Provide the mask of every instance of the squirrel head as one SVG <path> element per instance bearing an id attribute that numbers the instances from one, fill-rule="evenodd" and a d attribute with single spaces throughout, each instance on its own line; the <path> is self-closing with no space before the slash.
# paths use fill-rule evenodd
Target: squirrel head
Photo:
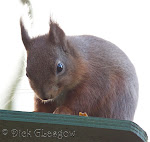
<path id="1" fill-rule="evenodd" d="M 24 44 L 25 48 L 27 52 L 27 61 L 26 74 L 29 79 L 29 80 L 31 87 L 35 92 L 37 96 L 38 97 L 42 100 L 49 100 L 57 98 L 60 95 L 64 93 L 78 84 L 78 83 L 81 78 L 82 71 L 77 67 L 81 66 L 81 64 L 79 60 L 78 55 L 74 48 L 70 46 L 66 36 L 64 32 L 59 26 L 59 25 L 51 20 L 50 23 L 50 30 L 48 34 L 36 37 L 31 39 L 28 34 L 25 28 L 24 27 L 23 23 L 20 19 L 20 21 L 22 40 Z"/>

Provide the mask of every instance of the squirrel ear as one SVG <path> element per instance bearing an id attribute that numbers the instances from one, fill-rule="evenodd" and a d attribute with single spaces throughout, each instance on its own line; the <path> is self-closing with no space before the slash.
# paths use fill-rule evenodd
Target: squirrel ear
<path id="1" fill-rule="evenodd" d="M 30 40 L 30 38 L 26 30 L 22 21 L 22 19 L 20 19 L 20 20 L 21 34 L 23 43 L 26 49 L 27 50 L 29 46 L 31 38 Z"/>
<path id="2" fill-rule="evenodd" d="M 59 27 L 59 25 L 51 20 L 50 21 L 50 28 L 49 35 L 49 39 L 53 44 L 62 45 L 60 46 L 65 46 L 65 34 L 63 30 Z"/>

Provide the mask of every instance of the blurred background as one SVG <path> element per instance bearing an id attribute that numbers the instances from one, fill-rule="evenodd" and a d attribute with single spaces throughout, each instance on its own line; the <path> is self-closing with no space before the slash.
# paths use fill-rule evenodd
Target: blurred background
<path id="1" fill-rule="evenodd" d="M 110 41 L 120 47 L 128 56 L 134 65 L 136 69 L 139 81 L 140 90 L 139 91 L 139 101 L 134 120 L 134 122 L 141 126 L 150 135 L 150 110 L 149 112 L 150 104 L 150 91 L 149 87 L 150 77 L 150 37 L 150 0 L 112 0 L 78 0 L 74 1 L 66 0 L 28 0 L 1 0 L 0 5 L 0 80 L 0 109 L 23 111 L 33 111 L 33 98 L 34 94 L 30 87 L 26 75 L 25 77 L 26 59 L 26 52 L 21 40 L 19 20 L 21 16 L 31 37 L 47 33 L 49 30 L 49 22 L 50 16 L 59 23 L 60 27 L 65 31 L 66 35 L 77 35 L 88 34 L 98 36 Z"/>

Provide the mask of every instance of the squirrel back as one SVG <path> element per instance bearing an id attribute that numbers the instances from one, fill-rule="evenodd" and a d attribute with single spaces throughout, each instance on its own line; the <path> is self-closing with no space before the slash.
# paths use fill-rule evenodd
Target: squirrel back
<path id="1" fill-rule="evenodd" d="M 118 47 L 111 43 L 103 39 L 93 36 L 88 35 L 76 36 L 66 36 L 63 30 L 59 26 L 59 25 L 51 20 L 50 25 L 50 30 L 48 34 L 31 39 L 23 25 L 21 21 L 21 28 L 22 40 L 24 44 L 27 51 L 27 65 L 26 74 L 29 79 L 30 84 L 35 93 L 35 111 L 44 112 L 68 114 L 73 114 L 77 115 L 81 112 L 86 112 L 90 116 L 91 116 L 129 120 L 133 120 L 134 115 L 137 104 L 138 96 L 138 82 L 135 70 L 133 65 L 126 55 Z"/>

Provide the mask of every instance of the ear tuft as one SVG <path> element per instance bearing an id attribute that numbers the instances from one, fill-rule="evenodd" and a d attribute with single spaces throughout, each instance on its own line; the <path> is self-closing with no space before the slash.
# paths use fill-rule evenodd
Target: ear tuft
<path id="1" fill-rule="evenodd" d="M 31 38 L 30 40 L 30 38 L 27 31 L 26 30 L 22 21 L 22 18 L 20 18 L 20 21 L 21 33 L 23 43 L 26 49 L 27 50 L 29 46 Z"/>
<path id="2" fill-rule="evenodd" d="M 49 35 L 49 39 L 53 44 L 62 45 L 60 46 L 65 46 L 65 35 L 64 31 L 60 28 L 58 24 L 51 19 L 50 20 L 50 28 Z"/>

